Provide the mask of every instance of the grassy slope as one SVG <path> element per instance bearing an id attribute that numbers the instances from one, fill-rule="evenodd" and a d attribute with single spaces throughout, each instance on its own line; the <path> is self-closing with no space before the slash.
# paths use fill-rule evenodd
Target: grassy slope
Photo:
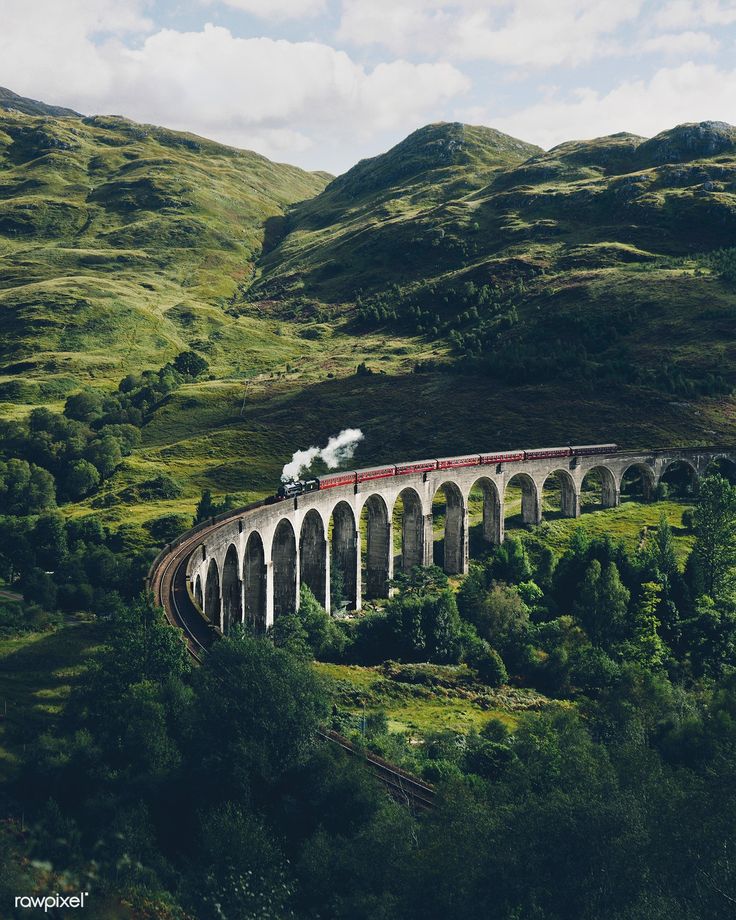
<path id="1" fill-rule="evenodd" d="M 101 640 L 100 626 L 94 623 L 70 621 L 64 626 L 45 632 L 27 634 L 12 638 L 0 638 L 0 712 L 4 713 L 7 703 L 7 714 L 0 722 L 0 783 L 12 776 L 21 746 L 48 729 L 58 714 L 74 683 Z"/>
<path id="2" fill-rule="evenodd" d="M 229 301 L 251 274 L 262 245 L 265 224 L 296 200 L 314 195 L 327 181 L 326 177 L 271 162 L 260 156 L 191 136 L 115 118 L 43 118 L 0 112 L 0 306 L 4 333 L 0 347 L 0 371 L 6 379 L 39 380 L 43 403 L 88 380 L 97 384 L 117 381 L 127 370 L 157 365 L 191 344 L 207 355 L 216 370 L 226 368 L 269 346 L 251 345 L 253 326 L 227 313 Z"/>
<path id="3" fill-rule="evenodd" d="M 619 204 L 619 187 L 639 189 L 621 174 L 632 166 L 666 197 L 688 197 L 688 207 L 715 207 L 712 193 L 685 183 L 721 170 L 718 232 L 728 230 L 732 152 L 722 151 L 703 164 L 662 165 L 678 135 L 644 145 L 631 136 L 567 145 L 547 153 L 488 129 L 441 124 L 421 129 L 388 154 L 362 163 L 316 196 L 329 179 L 203 140 L 115 118 L 40 118 L 0 113 L 0 307 L 5 335 L 0 343 L 0 384 L 19 380 L 22 395 L 0 405 L 3 415 L 22 415 L 33 404 L 58 406 L 81 381 L 108 387 L 133 368 L 159 366 L 181 348 L 193 345 L 209 358 L 215 378 L 187 385 L 167 400 L 143 431 L 143 445 L 104 488 L 114 494 L 164 467 L 182 480 L 186 494 L 178 501 L 96 508 L 90 500 L 71 512 L 98 510 L 111 523 L 149 519 L 170 511 L 190 511 L 203 487 L 248 498 L 272 492 L 282 465 L 296 448 L 323 441 L 341 427 L 358 425 L 367 435 L 354 461 L 360 465 L 407 457 L 563 441 L 615 440 L 629 446 L 730 441 L 736 437 L 736 407 L 731 397 L 686 400 L 626 385 L 593 386 L 577 379 L 537 385 L 442 373 L 412 374 L 416 361 L 447 361 L 448 342 L 383 330 L 355 335 L 349 299 L 356 278 L 367 272 L 387 284 L 394 272 L 406 288 L 418 277 L 486 277 L 497 263 L 529 274 L 528 295 L 519 306 L 520 322 L 507 335 L 536 334 L 542 342 L 576 335 L 575 319 L 596 312 L 606 316 L 640 305 L 615 344 L 630 360 L 655 366 L 665 357 L 727 367 L 732 364 L 734 295 L 711 275 L 652 263 L 642 246 L 658 241 L 658 224 L 643 239 L 645 204 Z M 460 264 L 451 240 L 474 236 L 481 241 L 472 265 Z M 694 236 L 702 221 L 667 230 L 685 251 L 705 244 Z M 363 360 L 377 373 L 356 378 L 355 367 Z M 255 271 L 255 287 L 241 297 Z"/>
<path id="4" fill-rule="evenodd" d="M 352 300 L 359 289 L 404 282 L 417 273 L 426 278 L 430 265 L 443 257 L 446 246 L 433 244 L 438 216 L 487 184 L 494 176 L 540 152 L 538 148 L 491 129 L 457 124 L 434 124 L 418 130 L 385 154 L 363 161 L 330 184 L 321 195 L 292 209 L 284 222 L 281 240 L 261 260 L 261 276 L 248 296 L 252 300 L 289 297 L 297 301 L 313 298 L 329 302 Z M 432 247 L 428 258 L 426 242 Z"/>
<path id="5" fill-rule="evenodd" d="M 350 314 L 355 298 L 380 295 L 391 305 L 410 296 L 447 323 L 466 309 L 455 293 L 467 282 L 504 285 L 523 279 L 526 292 L 517 298 L 519 322 L 509 329 L 498 328 L 497 355 L 518 343 L 570 354 L 582 348 L 592 366 L 635 365 L 657 373 L 668 364 L 701 381 L 710 372 L 736 384 L 734 329 L 736 302 L 733 290 L 689 259 L 692 255 L 733 244 L 736 227 L 736 129 L 707 123 L 703 126 L 681 126 L 646 142 L 631 135 L 569 143 L 515 165 L 509 152 L 504 168 L 454 166 L 454 181 L 417 183 L 396 183 L 394 169 L 403 145 L 371 162 L 373 180 L 354 198 L 345 189 L 359 189 L 365 166 L 360 164 L 313 199 L 292 209 L 289 235 L 261 261 L 262 274 L 247 296 L 258 307 L 265 296 L 273 313 L 297 317 L 328 303 Z M 467 176 L 464 185 L 457 181 L 458 172 Z M 374 181 L 381 170 L 383 185 Z M 449 170 L 436 168 L 438 178 Z"/>

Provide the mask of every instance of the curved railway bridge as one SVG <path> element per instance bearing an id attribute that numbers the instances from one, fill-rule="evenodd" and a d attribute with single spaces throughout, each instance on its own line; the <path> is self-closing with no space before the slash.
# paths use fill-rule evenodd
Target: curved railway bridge
<path id="1" fill-rule="evenodd" d="M 247 621 L 265 631 L 279 614 L 295 609 L 301 585 L 306 583 L 323 606 L 330 611 L 331 570 L 338 567 L 349 609 L 359 610 L 363 599 L 386 597 L 395 572 L 434 562 L 433 500 L 438 496 L 443 500 L 442 566 L 449 575 L 467 573 L 469 560 L 469 532 L 468 509 L 471 491 L 483 500 L 482 536 L 490 544 L 502 543 L 508 486 L 520 487 L 522 522 L 535 525 L 543 520 L 542 493 L 552 480 L 559 487 L 561 515 L 573 518 L 580 516 L 582 481 L 596 476 L 604 508 L 619 505 L 624 478 L 636 472 L 645 497 L 653 493 L 661 479 L 677 464 L 696 482 L 718 460 L 736 466 L 736 448 L 684 448 L 644 452 L 619 450 L 613 445 L 610 451 L 578 456 L 558 456 L 565 448 L 517 452 L 526 458 L 500 462 L 480 462 L 480 458 L 504 455 L 475 455 L 430 462 L 444 466 L 427 470 L 428 460 L 348 474 L 355 481 L 277 501 L 272 499 L 227 513 L 186 534 L 162 553 L 155 568 L 157 573 L 187 546 L 177 581 L 180 600 L 187 595 L 214 628 L 226 633 L 234 624 Z"/>
<path id="2" fill-rule="evenodd" d="M 323 605 L 330 610 L 330 567 L 340 567 L 349 607 L 359 610 L 363 597 L 385 597 L 395 570 L 433 563 L 433 499 L 441 492 L 444 498 L 444 570 L 450 574 L 466 573 L 469 559 L 468 507 L 471 490 L 483 497 L 483 539 L 492 544 L 503 542 L 505 505 L 509 486 L 521 487 L 521 515 L 525 524 L 542 521 L 542 491 L 550 478 L 558 482 L 563 516 L 579 517 L 582 483 L 590 474 L 598 477 L 602 506 L 619 505 L 623 480 L 635 470 L 646 498 L 675 465 L 685 469 L 695 482 L 719 461 L 736 468 L 736 448 L 695 448 L 624 452 L 611 445 L 586 455 L 572 456 L 569 448 L 515 452 L 518 458 L 501 462 L 480 462 L 485 455 L 416 462 L 347 474 L 348 482 L 283 500 L 267 499 L 226 513 L 197 526 L 163 549 L 150 568 L 147 582 L 157 604 L 163 607 L 170 622 L 184 631 L 190 653 L 197 661 L 213 640 L 237 623 L 248 621 L 257 628 L 267 629 L 279 614 L 295 609 L 301 584 L 307 584 Z M 394 797 L 420 810 L 432 807 L 434 793 L 431 787 L 390 764 L 368 755 L 368 764 Z M 324 732 L 321 737 L 357 754 L 351 743 L 332 732 Z M 401 554 L 394 556 L 394 526 L 399 529 Z"/>

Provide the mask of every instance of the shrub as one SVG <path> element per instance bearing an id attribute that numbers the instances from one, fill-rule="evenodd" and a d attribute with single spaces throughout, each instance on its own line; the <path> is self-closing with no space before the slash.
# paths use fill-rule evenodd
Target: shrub
<path id="1" fill-rule="evenodd" d="M 174 361 L 174 366 L 177 371 L 185 376 L 196 377 L 208 370 L 209 366 L 208 362 L 194 351 L 189 350 L 179 354 Z"/>

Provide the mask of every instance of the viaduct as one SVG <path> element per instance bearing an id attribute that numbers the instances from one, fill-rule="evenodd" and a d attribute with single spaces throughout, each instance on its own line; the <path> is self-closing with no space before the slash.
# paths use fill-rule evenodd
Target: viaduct
<path id="1" fill-rule="evenodd" d="M 599 482 L 602 506 L 615 507 L 620 503 L 623 478 L 638 475 L 644 497 L 651 497 L 660 481 L 676 467 L 684 468 L 695 483 L 720 460 L 736 468 L 736 448 L 689 448 L 648 451 L 613 451 L 604 455 L 558 457 L 462 467 L 394 476 L 301 494 L 297 497 L 235 510 L 182 536 L 177 543 L 166 548 L 152 568 L 161 567 L 177 545 L 183 585 L 189 598 L 215 628 L 225 633 L 235 624 L 246 621 L 265 631 L 279 615 L 296 609 L 300 585 L 307 584 L 319 601 L 330 611 L 331 570 L 338 567 L 348 608 L 359 609 L 363 598 L 387 597 L 393 572 L 433 563 L 433 499 L 442 492 L 445 506 L 443 568 L 449 574 L 465 574 L 469 565 L 468 512 L 470 492 L 483 497 L 482 535 L 489 544 L 500 544 L 504 538 L 504 515 L 509 485 L 521 487 L 521 513 L 524 524 L 541 523 L 544 485 L 555 479 L 559 489 L 562 516 L 576 518 L 580 515 L 583 480 L 592 476 Z M 402 551 L 394 556 L 395 530 Z"/>

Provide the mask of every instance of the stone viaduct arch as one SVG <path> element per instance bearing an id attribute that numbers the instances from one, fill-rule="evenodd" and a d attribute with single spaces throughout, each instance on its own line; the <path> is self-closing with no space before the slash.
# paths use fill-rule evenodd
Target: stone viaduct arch
<path id="1" fill-rule="evenodd" d="M 238 553 L 235 545 L 231 544 L 226 553 L 222 574 L 222 608 L 223 630 L 228 633 L 235 625 L 242 623 L 242 584 L 239 571 Z"/>
<path id="2" fill-rule="evenodd" d="M 206 579 L 204 612 L 207 618 L 216 626 L 222 628 L 221 617 L 221 602 L 219 570 L 215 559 L 211 559 L 207 568 Z"/>
<path id="3" fill-rule="evenodd" d="M 537 524 L 541 522 L 542 516 L 540 494 L 540 485 L 529 472 L 516 472 L 506 484 L 506 488 L 513 485 L 521 489 L 521 519 L 524 524 Z M 504 493 L 504 505 L 507 497 Z"/>
<path id="4" fill-rule="evenodd" d="M 484 465 L 477 464 L 393 476 L 306 493 L 295 498 L 237 510 L 207 529 L 186 563 L 186 584 L 192 598 L 210 622 L 224 632 L 243 622 L 262 632 L 272 625 L 276 617 L 296 610 L 300 585 L 306 584 L 326 608 L 360 609 L 363 599 L 387 597 L 395 564 L 405 570 L 433 563 L 433 499 L 440 493 L 444 502 L 444 550 L 440 561 L 449 575 L 466 573 L 469 559 L 469 506 L 472 492 L 482 497 L 481 531 L 485 543 L 496 544 L 503 542 L 510 486 L 521 489 L 521 516 L 523 525 L 536 525 L 543 519 L 542 494 L 552 477 L 559 483 L 561 512 L 568 517 L 580 516 L 582 487 L 595 481 L 597 505 L 615 508 L 621 501 L 623 487 L 636 478 L 643 498 L 651 498 L 677 465 L 687 468 L 697 480 L 716 466 L 736 478 L 736 449 L 696 448 L 645 452 L 617 451 L 602 455 L 546 458 Z M 331 598 L 333 585 L 343 596 Z"/>
<path id="5" fill-rule="evenodd" d="M 397 497 L 393 507 L 397 509 L 401 503 L 401 529 L 400 533 L 401 543 L 401 570 L 408 573 L 414 566 L 423 564 L 424 560 L 425 532 L 425 516 L 421 498 L 416 489 L 409 487 L 402 490 Z"/>
<path id="6" fill-rule="evenodd" d="M 273 570 L 273 620 L 281 615 L 295 612 L 297 605 L 297 576 L 298 570 L 297 547 L 294 526 L 288 518 L 284 518 L 277 525 L 273 538 L 271 554 Z"/>
<path id="7" fill-rule="evenodd" d="M 327 597 L 329 581 L 328 572 L 329 558 L 324 526 L 321 516 L 317 510 L 311 509 L 304 517 L 301 528 L 299 547 L 300 570 L 299 579 L 300 585 L 307 585 L 322 606 L 329 606 Z"/>
<path id="8" fill-rule="evenodd" d="M 263 541 L 260 534 L 254 530 L 248 537 L 245 548 L 243 566 L 244 602 L 245 622 L 251 626 L 256 632 L 264 632 L 266 628 L 266 611 L 267 571 Z"/>
<path id="9" fill-rule="evenodd" d="M 445 515 L 441 557 L 438 561 L 448 574 L 461 574 L 465 571 L 468 548 L 467 506 L 465 498 L 460 488 L 454 481 L 444 481 L 438 487 L 433 498 L 440 494 L 444 495 L 444 511 Z"/>
<path id="10" fill-rule="evenodd" d="M 503 508 L 498 486 L 489 476 L 481 476 L 473 482 L 468 493 L 468 500 L 475 489 L 479 490 L 482 496 L 482 534 L 485 542 L 493 545 L 497 545 L 503 542 L 504 530 Z"/>
<path id="11" fill-rule="evenodd" d="M 362 518 L 366 528 L 364 559 L 365 575 L 365 595 L 369 600 L 388 596 L 388 582 L 392 575 L 392 525 L 386 501 L 380 494 L 372 494 L 364 504 Z"/>
<path id="12" fill-rule="evenodd" d="M 360 535 L 357 528 L 354 510 L 350 503 L 341 499 L 332 510 L 331 519 L 332 525 L 330 563 L 335 585 L 341 589 L 342 597 L 336 601 L 342 600 L 348 609 L 356 610 L 360 605 Z"/>
<path id="13" fill-rule="evenodd" d="M 620 491 L 616 477 L 609 467 L 602 465 L 595 465 L 588 470 L 581 479 L 581 487 L 580 492 L 584 492 L 586 481 L 590 485 L 594 487 L 594 483 L 598 482 L 599 501 L 597 504 L 604 508 L 615 507 L 619 502 Z"/>

